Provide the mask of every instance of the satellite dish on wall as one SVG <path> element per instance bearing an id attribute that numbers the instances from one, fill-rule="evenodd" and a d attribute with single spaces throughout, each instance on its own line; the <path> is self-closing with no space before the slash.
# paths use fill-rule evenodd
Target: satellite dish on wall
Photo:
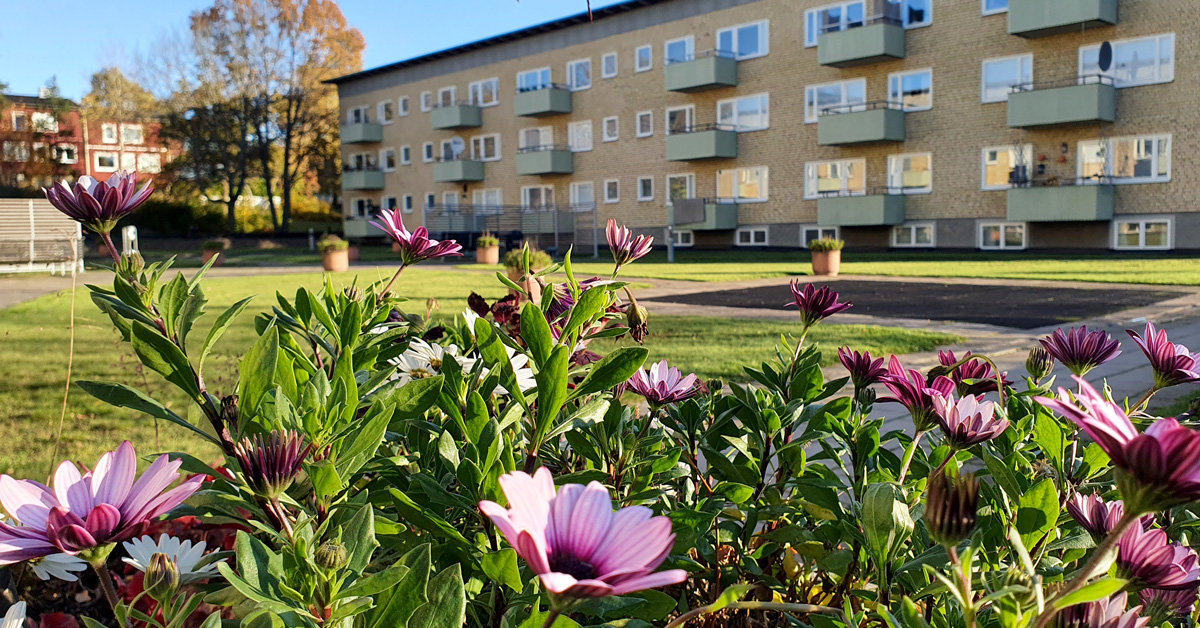
<path id="1" fill-rule="evenodd" d="M 1112 65 L 1113 57 L 1113 48 L 1110 42 L 1104 41 L 1100 47 L 1098 57 L 1098 67 L 1101 72 L 1105 72 L 1109 71 Z"/>
<path id="2" fill-rule="evenodd" d="M 455 136 L 451 141 L 451 148 L 454 156 L 456 157 L 460 155 L 464 152 L 465 148 L 465 142 L 462 137 Z"/>

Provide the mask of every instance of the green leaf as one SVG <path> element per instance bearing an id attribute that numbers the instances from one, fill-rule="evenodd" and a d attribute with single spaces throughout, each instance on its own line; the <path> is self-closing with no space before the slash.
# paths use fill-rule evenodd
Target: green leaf
<path id="1" fill-rule="evenodd" d="M 425 544 L 413 549 L 396 564 L 406 567 L 408 571 L 396 586 L 380 591 L 376 598 L 376 606 L 368 614 L 363 622 L 364 628 L 395 628 L 409 625 L 408 621 L 416 610 L 427 601 L 426 591 L 431 569 L 431 552 L 429 544 Z"/>
<path id="2" fill-rule="evenodd" d="M 77 385 L 88 394 L 104 402 L 114 406 L 126 408 L 147 414 L 153 417 L 168 421 L 195 432 L 213 444 L 219 444 L 218 440 L 206 432 L 171 411 L 157 401 L 137 390 L 122 384 L 115 383 L 88 381 L 78 381 Z"/>
<path id="3" fill-rule="evenodd" d="M 569 399 L 573 399 L 612 388 L 626 381 L 631 377 L 642 367 L 649 353 L 648 349 L 641 347 L 625 347 L 617 349 L 601 360 L 592 365 L 590 370 L 584 379 L 571 393 Z"/>
<path id="4" fill-rule="evenodd" d="M 440 394 L 443 383 L 443 377 L 439 375 L 434 377 L 410 381 L 407 385 L 393 389 L 383 397 L 383 401 L 394 406 L 394 416 L 399 419 L 412 419 L 419 418 L 435 404 Z"/>
<path id="5" fill-rule="evenodd" d="M 862 527 L 869 548 L 881 565 L 886 565 L 913 531 L 915 526 L 905 501 L 897 496 L 898 488 L 889 483 L 879 482 L 870 485 L 865 492 L 862 503 Z"/>
<path id="6" fill-rule="evenodd" d="M 369 503 L 360 506 L 357 513 L 350 519 L 342 533 L 342 542 L 349 551 L 347 569 L 355 573 L 361 573 L 369 563 L 374 550 L 379 545 L 375 536 L 374 529 L 373 508 Z"/>
<path id="7" fill-rule="evenodd" d="M 428 602 L 416 610 L 408 624 L 408 628 L 460 628 L 463 624 L 466 606 L 466 596 L 459 563 L 455 564 L 433 577 L 428 584 Z"/>
<path id="8" fill-rule="evenodd" d="M 238 386 L 240 418 L 248 420 L 257 414 L 259 404 L 267 393 L 275 388 L 276 363 L 278 359 L 279 341 L 278 328 L 271 324 L 243 357 L 239 366 L 239 379 Z"/>
<path id="9" fill-rule="evenodd" d="M 718 611 L 739 600 L 749 593 L 755 587 L 747 584 L 734 584 L 724 589 L 718 598 L 711 604 L 707 608 L 709 613 Z"/>
<path id="10" fill-rule="evenodd" d="M 499 374 L 500 384 L 513 395 L 514 399 L 528 411 L 528 403 L 518 385 L 512 365 L 504 345 L 498 336 L 492 323 L 483 318 L 475 320 L 474 330 L 477 343 L 481 354 L 488 366 Z"/>
<path id="11" fill-rule="evenodd" d="M 141 362 L 187 393 L 189 397 L 196 398 L 200 393 L 199 387 L 187 358 L 177 346 L 160 334 L 158 330 L 139 322 L 134 322 L 132 329 L 132 345 Z"/>
<path id="12" fill-rule="evenodd" d="M 1088 603 L 1104 599 L 1119 592 L 1129 582 L 1123 579 L 1114 577 L 1105 577 L 1089 584 L 1071 594 L 1054 601 L 1052 605 L 1055 609 L 1061 609 L 1080 604 Z"/>
<path id="13" fill-rule="evenodd" d="M 189 293 L 178 315 L 176 334 L 181 348 L 186 352 L 186 341 L 189 334 L 196 321 L 204 314 L 204 308 L 207 300 L 201 288 L 197 284 Z"/>
<path id="14" fill-rule="evenodd" d="M 371 597 L 395 587 L 407 576 L 410 571 L 409 567 L 398 562 L 384 570 L 357 580 L 354 584 L 339 592 L 338 599 L 346 599 L 361 596 Z"/>
<path id="15" fill-rule="evenodd" d="M 1059 514 L 1058 495 L 1052 479 L 1045 478 L 1018 497 L 1018 506 L 1015 522 L 1015 526 L 1025 547 L 1033 548 L 1056 526 Z"/>
<path id="16" fill-rule="evenodd" d="M 537 387 L 537 408 L 536 433 L 534 439 L 535 444 L 540 446 L 545 436 L 553 426 L 559 411 L 567 398 L 568 369 L 571 350 L 563 346 L 556 346 L 547 360 L 544 368 L 538 371 L 535 376 Z"/>
<path id="17" fill-rule="evenodd" d="M 481 562 L 482 569 L 487 576 L 498 583 L 507 587 L 513 591 L 519 593 L 523 587 L 516 552 L 511 548 L 506 548 L 483 556 Z"/>
<path id="18" fill-rule="evenodd" d="M 331 497 L 339 493 L 342 488 L 342 481 L 337 472 L 336 466 L 330 460 L 324 460 L 307 466 L 307 472 L 314 489 L 318 497 L 323 498 Z"/>
<path id="19" fill-rule="evenodd" d="M 754 489 L 747 485 L 734 482 L 722 481 L 717 484 L 712 490 L 716 493 L 724 496 L 730 501 L 735 504 L 743 504 L 750 500 L 753 495 Z"/>
<path id="20" fill-rule="evenodd" d="M 1034 424 L 1033 438 L 1045 456 L 1053 461 L 1056 469 L 1061 469 L 1066 446 L 1061 427 L 1058 423 L 1048 412 L 1038 412 Z"/>
<path id="21" fill-rule="evenodd" d="M 234 321 L 245 309 L 254 297 L 252 296 L 241 300 L 229 307 L 217 318 L 203 343 L 198 363 L 198 369 L 202 370 L 204 361 L 211 352 L 217 342 L 229 328 Z"/>
<path id="22" fill-rule="evenodd" d="M 609 291 L 602 286 L 596 286 L 584 291 L 580 296 L 571 310 L 567 321 L 563 328 L 560 338 L 565 339 L 570 338 L 573 333 L 600 313 L 608 305 Z"/>
<path id="23" fill-rule="evenodd" d="M 1022 491 L 1015 474 L 1008 467 L 1005 462 L 986 452 L 981 450 L 981 456 L 989 472 L 996 481 L 998 485 L 1010 499 L 1017 499 L 1022 493 Z"/>
<path id="24" fill-rule="evenodd" d="M 417 503 L 397 489 L 389 489 L 398 513 L 411 524 L 438 536 L 448 539 L 465 547 L 471 547 L 471 543 L 453 526 L 441 517 Z"/>
<path id="25" fill-rule="evenodd" d="M 540 368 L 549 358 L 554 342 L 552 334 L 544 313 L 533 302 L 528 302 L 522 309 L 520 320 L 521 330 L 521 337 L 526 343 L 529 348 L 535 365 Z"/>

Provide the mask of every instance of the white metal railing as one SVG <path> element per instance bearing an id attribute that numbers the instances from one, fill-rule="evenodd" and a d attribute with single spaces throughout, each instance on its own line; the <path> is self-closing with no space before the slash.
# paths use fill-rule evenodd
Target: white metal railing
<path id="1" fill-rule="evenodd" d="M 60 212 L 44 199 L 0 199 L 0 273 L 31 272 L 46 272 L 66 274 L 71 271 L 73 264 L 78 272 L 83 272 L 83 243 L 81 225 Z"/>

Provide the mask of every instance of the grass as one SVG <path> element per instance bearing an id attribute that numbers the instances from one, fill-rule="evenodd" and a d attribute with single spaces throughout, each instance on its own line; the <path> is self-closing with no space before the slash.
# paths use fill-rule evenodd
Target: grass
<path id="1" fill-rule="evenodd" d="M 321 254 L 317 251 L 311 251 L 306 247 L 297 247 L 286 246 L 277 248 L 232 248 L 222 253 L 223 265 L 231 267 L 301 266 L 321 267 Z M 166 260 L 172 256 L 176 257 L 175 266 L 181 268 L 201 267 L 202 263 L 202 253 L 198 245 L 195 250 L 172 251 L 143 251 L 142 256 L 149 262 Z M 395 263 L 399 256 L 391 250 L 390 246 L 360 246 L 360 260 L 365 263 Z M 112 260 L 102 257 L 95 257 L 91 260 L 107 265 Z"/>

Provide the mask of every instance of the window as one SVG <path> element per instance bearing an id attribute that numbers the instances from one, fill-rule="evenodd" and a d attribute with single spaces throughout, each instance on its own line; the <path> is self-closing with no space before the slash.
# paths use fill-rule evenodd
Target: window
<path id="1" fill-rule="evenodd" d="M 422 112 L 428 112 L 432 110 L 433 106 L 433 96 L 431 91 L 423 91 L 420 95 L 420 108 Z"/>
<path id="2" fill-rule="evenodd" d="M 95 155 L 94 170 L 101 172 L 116 172 L 118 164 L 118 157 L 117 153 L 109 152 L 97 152 Z"/>
<path id="3" fill-rule="evenodd" d="M 605 117 L 602 122 L 603 140 L 605 142 L 617 141 L 619 138 L 619 120 L 617 116 Z"/>
<path id="4" fill-rule="evenodd" d="M 425 208 L 432 208 L 436 206 L 436 195 L 433 193 L 427 193 L 425 197 Z"/>
<path id="5" fill-rule="evenodd" d="M 693 246 L 694 242 L 694 233 L 690 230 L 674 230 L 672 234 L 673 243 L 675 247 L 684 248 L 689 248 Z"/>
<path id="6" fill-rule="evenodd" d="M 640 138 L 643 137 L 648 137 L 653 135 L 653 111 L 644 111 L 636 114 L 636 136 Z"/>
<path id="7" fill-rule="evenodd" d="M 738 98 L 718 101 L 717 106 L 717 120 L 719 124 L 733 126 L 737 132 L 745 132 L 769 129 L 769 98 L 767 93 Z"/>
<path id="8" fill-rule="evenodd" d="M 18 132 L 23 132 L 27 130 L 28 125 L 28 121 L 26 113 L 22 111 L 13 111 L 12 115 L 13 129 Z M 112 136 L 113 137 L 112 142 L 116 142 L 116 130 L 115 125 L 110 125 L 113 127 Z"/>
<path id="9" fill-rule="evenodd" d="M 913 193 L 927 193 L 931 191 L 931 153 L 891 155 L 888 158 L 888 182 L 889 192 L 906 194 Z"/>
<path id="10" fill-rule="evenodd" d="M 618 56 L 616 52 L 613 52 L 602 55 L 602 78 L 612 78 L 617 76 L 618 72 Z"/>
<path id="11" fill-rule="evenodd" d="M 673 133 L 689 133 L 693 125 L 694 113 L 694 105 L 670 108 L 666 108 L 666 125 L 665 132 L 668 136 Z"/>
<path id="12" fill-rule="evenodd" d="M 534 91 L 551 87 L 551 69 L 548 67 L 520 72 L 517 76 L 518 92 L 523 92 Z"/>
<path id="13" fill-rule="evenodd" d="M 423 163 L 429 163 L 434 161 L 434 146 L 432 142 L 425 142 L 422 146 L 423 155 L 422 153 Z"/>
<path id="14" fill-rule="evenodd" d="M 494 214 L 502 212 L 503 208 L 503 194 L 501 188 L 490 188 L 490 189 L 473 190 L 473 207 L 476 214 Z"/>
<path id="15" fill-rule="evenodd" d="M 768 167 L 755 167 L 721 170 L 717 171 L 717 197 L 734 199 L 740 202 L 763 202 L 768 200 Z"/>
<path id="16" fill-rule="evenodd" d="M 118 142 L 118 134 L 117 136 L 118 129 L 117 125 L 113 123 L 102 123 L 102 142 L 108 144 L 114 144 Z"/>
<path id="17" fill-rule="evenodd" d="M 396 153 L 394 148 L 387 148 L 380 151 L 380 162 L 383 172 L 393 172 L 396 168 Z"/>
<path id="18" fill-rule="evenodd" d="M 529 208 L 552 208 L 554 205 L 554 190 L 553 186 L 527 186 L 522 188 L 522 205 Z"/>
<path id="19" fill-rule="evenodd" d="M 57 133 L 59 130 L 59 124 L 57 119 L 53 114 L 45 112 L 33 112 L 31 116 L 32 127 L 35 132 L 48 133 Z"/>
<path id="20" fill-rule="evenodd" d="M 499 78 L 491 78 L 470 83 L 468 87 L 469 91 L 469 96 L 471 104 L 480 107 L 488 107 L 498 105 Z"/>
<path id="21" fill-rule="evenodd" d="M 381 124 L 391 124 L 393 121 L 393 103 L 390 101 L 384 101 L 377 104 L 377 116 Z"/>
<path id="22" fill-rule="evenodd" d="M 1032 162 L 1032 144 L 1026 145 L 990 147 L 982 149 L 981 163 L 982 167 L 981 190 L 1001 190 L 1010 188 L 1015 183 L 1028 181 Z"/>
<path id="23" fill-rule="evenodd" d="M 932 69 L 924 69 L 915 71 L 889 74 L 889 102 L 902 105 L 905 111 L 919 111 L 932 109 Z"/>
<path id="24" fill-rule="evenodd" d="M 137 165 L 137 155 L 134 153 L 121 153 L 121 170 L 129 172 L 135 172 Z M 37 148 L 36 143 L 34 148 Z"/>
<path id="25" fill-rule="evenodd" d="M 577 122 L 568 124 L 568 141 L 571 152 L 583 152 L 592 150 L 593 145 L 592 136 L 592 125 L 590 120 Z"/>
<path id="26" fill-rule="evenodd" d="M 1007 101 L 1013 86 L 1032 83 L 1033 79 L 1032 65 L 1034 57 L 1030 54 L 994 59 L 987 59 L 982 62 L 981 99 L 984 103 L 1002 102 Z"/>
<path id="27" fill-rule="evenodd" d="M 1026 222 L 980 222 L 978 236 L 978 248 L 982 250 L 1022 250 L 1026 248 Z"/>
<path id="28" fill-rule="evenodd" d="M 891 15 L 896 9 L 892 7 L 898 7 L 902 24 L 906 29 L 927 26 L 932 23 L 932 0 L 886 0 L 887 6 L 885 13 Z"/>
<path id="29" fill-rule="evenodd" d="M 690 35 L 688 36 L 675 39 L 664 42 L 664 65 L 689 61 L 694 58 L 694 37 Z"/>
<path id="30" fill-rule="evenodd" d="M 768 246 L 768 228 L 764 226 L 762 227 L 741 227 L 736 230 L 735 235 L 735 244 L 738 246 Z"/>
<path id="31" fill-rule="evenodd" d="M 347 122 L 351 124 L 359 124 L 369 122 L 368 109 L 365 105 L 347 110 Z M 112 143 L 116 143 L 116 136 L 115 138 L 116 128 L 113 124 L 113 138 Z"/>
<path id="32" fill-rule="evenodd" d="M 606 204 L 613 204 L 619 202 L 620 198 L 619 180 L 614 179 L 604 180 L 604 200 Z"/>
<path id="33" fill-rule="evenodd" d="M 810 243 L 816 240 L 825 239 L 840 239 L 840 227 L 824 227 L 816 225 L 802 225 L 800 228 L 800 239 L 803 246 L 807 248 Z"/>
<path id="34" fill-rule="evenodd" d="M 399 116 L 405 116 L 409 115 L 409 96 L 403 96 L 398 99 Z"/>
<path id="35" fill-rule="evenodd" d="M 443 192 L 442 201 L 443 208 L 450 211 L 458 211 L 460 205 L 459 202 L 459 197 L 457 192 Z"/>
<path id="36" fill-rule="evenodd" d="M 651 70 L 653 66 L 652 46 L 648 45 L 643 45 L 635 49 L 635 72 L 643 72 Z"/>
<path id="37" fill-rule="evenodd" d="M 694 173 L 670 175 L 666 177 L 667 194 L 666 205 L 671 206 L 674 200 L 689 199 L 694 197 Z"/>
<path id="38" fill-rule="evenodd" d="M 543 127 L 523 129 L 519 134 L 519 148 L 529 148 L 543 146 L 549 146 L 553 144 L 553 130 L 551 126 Z"/>
<path id="39" fill-rule="evenodd" d="M 749 23 L 718 30 L 716 34 L 717 48 L 720 53 L 730 53 L 738 60 L 750 59 L 765 56 L 769 53 L 769 22 L 765 20 Z"/>
<path id="40" fill-rule="evenodd" d="M 402 197 L 402 208 L 405 213 L 411 213 L 414 208 L 414 202 L 413 195 L 407 194 Z"/>
<path id="41" fill-rule="evenodd" d="M 3 141 L 3 160 L 11 162 L 24 162 L 29 160 L 30 152 L 29 144 L 24 142 Z"/>
<path id="42" fill-rule="evenodd" d="M 865 2 L 860 0 L 841 2 L 823 7 L 808 10 L 805 14 L 805 47 L 817 46 L 820 35 L 829 32 L 834 32 L 863 26 L 865 22 Z"/>
<path id="43" fill-rule="evenodd" d="M 638 177 L 638 201 L 643 202 L 648 201 L 652 201 L 654 197 L 654 182 L 653 177 Z"/>
<path id="44" fill-rule="evenodd" d="M 465 141 L 460 136 L 456 136 L 450 139 L 442 140 L 440 146 L 441 150 L 440 155 L 442 161 L 447 161 L 465 159 L 465 154 L 467 146 Z"/>
<path id="45" fill-rule="evenodd" d="M 436 106 L 441 107 L 446 107 L 453 106 L 456 102 L 456 86 L 451 86 L 447 87 L 439 88 Z"/>
<path id="46" fill-rule="evenodd" d="M 407 165 L 411 164 L 411 146 L 405 145 L 400 148 L 400 161 L 401 165 Z"/>
<path id="47" fill-rule="evenodd" d="M 1135 39 L 1111 42 L 1113 53 L 1112 65 L 1107 72 L 1100 72 L 1098 62 L 1100 45 L 1082 46 L 1079 51 L 1079 76 L 1084 77 L 1098 75 L 1112 76 L 1115 87 L 1126 87 L 1171 82 L 1174 77 L 1175 47 L 1175 35 L 1171 33 Z"/>
<path id="48" fill-rule="evenodd" d="M 75 164 L 78 160 L 78 155 L 76 147 L 71 144 L 60 144 L 55 147 L 55 158 L 58 163 L 65 164 Z"/>
<path id="49" fill-rule="evenodd" d="M 865 79 L 850 80 L 806 87 L 805 98 L 805 123 L 816 123 L 822 112 L 830 108 L 849 107 L 866 104 L 866 83 Z"/>
<path id="50" fill-rule="evenodd" d="M 569 62 L 566 67 L 568 78 L 568 86 L 571 91 L 578 91 L 590 88 L 591 84 L 591 59 L 582 59 Z"/>
<path id="51" fill-rule="evenodd" d="M 865 194 L 865 178 L 866 168 L 865 159 L 854 159 L 806 163 L 805 176 L 805 187 L 804 198 L 809 199 L 814 199 L 824 195 L 860 195 Z"/>
<path id="52" fill-rule="evenodd" d="M 486 162 L 491 161 L 496 161 L 501 159 L 500 145 L 500 135 L 497 133 L 472 137 L 471 143 L 473 160 Z"/>
<path id="53" fill-rule="evenodd" d="M 382 209 L 390 211 L 398 208 L 397 198 L 393 196 L 384 196 L 381 200 Z"/>
<path id="54" fill-rule="evenodd" d="M 931 223 L 912 223 L 893 227 L 891 246 L 899 248 L 931 248 L 935 246 L 935 226 Z"/>
<path id="55" fill-rule="evenodd" d="M 1164 250 L 1174 248 L 1173 237 L 1173 217 L 1142 217 L 1135 219 L 1116 219 L 1113 223 L 1113 249 L 1153 249 Z"/>
<path id="56" fill-rule="evenodd" d="M 1171 181 L 1171 136 L 1167 134 L 1084 141 L 1078 144 L 1078 176 L 1085 179 L 1111 176 L 1113 183 L 1150 183 Z"/>
<path id="57" fill-rule="evenodd" d="M 982 15 L 990 15 L 1004 13 L 1008 11 L 1008 6 L 1009 0 L 981 0 L 981 11 Z"/>
<path id="58" fill-rule="evenodd" d="M 591 182 L 575 182 L 570 184 L 569 191 L 570 203 L 571 207 L 578 208 L 589 208 L 594 207 L 595 203 L 594 184 Z"/>
<path id="59" fill-rule="evenodd" d="M 368 199 L 359 198 L 354 200 L 353 204 L 355 215 L 360 218 L 366 218 L 371 209 L 371 205 Z"/>

